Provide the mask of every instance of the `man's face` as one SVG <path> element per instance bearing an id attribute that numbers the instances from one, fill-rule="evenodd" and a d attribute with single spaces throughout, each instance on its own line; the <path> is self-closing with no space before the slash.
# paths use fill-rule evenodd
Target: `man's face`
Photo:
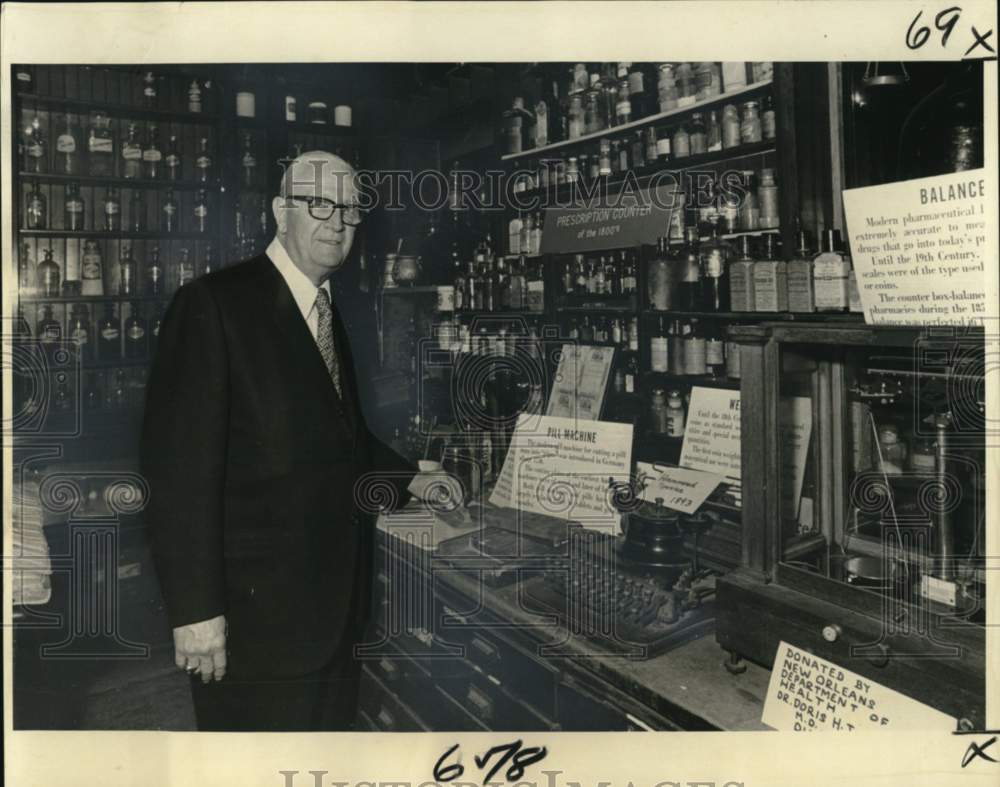
<path id="1" fill-rule="evenodd" d="M 340 268 L 346 259 L 353 243 L 355 227 L 343 223 L 343 210 L 336 210 L 326 219 L 315 218 L 310 211 L 309 203 L 301 199 L 284 200 L 280 196 L 275 199 L 275 213 L 282 242 L 291 258 L 310 278 L 322 280 Z M 357 194 L 353 171 L 342 162 L 316 159 L 316 161 L 296 162 L 291 171 L 291 180 L 286 180 L 287 192 L 291 197 L 318 198 L 340 205 L 357 202 Z M 314 205 L 314 213 L 322 207 L 321 203 Z"/>

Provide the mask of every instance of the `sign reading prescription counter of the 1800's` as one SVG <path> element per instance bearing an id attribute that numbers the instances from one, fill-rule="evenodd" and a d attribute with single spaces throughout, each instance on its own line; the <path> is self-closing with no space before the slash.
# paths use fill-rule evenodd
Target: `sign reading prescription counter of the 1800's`
<path id="1" fill-rule="evenodd" d="M 996 215 L 988 206 L 989 177 L 980 169 L 844 191 L 843 200 L 858 288 L 867 323 L 880 324 L 933 325 L 966 325 L 997 318 L 997 303 L 990 303 L 986 296 L 987 266 L 996 262 L 987 258 L 987 250 L 995 247 L 990 238 L 989 217 Z"/>

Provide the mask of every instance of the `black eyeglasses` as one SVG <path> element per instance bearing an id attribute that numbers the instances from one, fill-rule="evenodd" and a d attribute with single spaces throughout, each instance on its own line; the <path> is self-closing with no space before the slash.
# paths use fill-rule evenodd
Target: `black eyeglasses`
<path id="1" fill-rule="evenodd" d="M 310 216 L 316 220 L 323 221 L 330 219 L 336 210 L 341 210 L 341 221 L 348 226 L 358 226 L 363 222 L 366 211 L 356 204 L 345 204 L 333 202 L 323 198 L 289 195 L 288 199 L 299 201 L 307 203 Z"/>

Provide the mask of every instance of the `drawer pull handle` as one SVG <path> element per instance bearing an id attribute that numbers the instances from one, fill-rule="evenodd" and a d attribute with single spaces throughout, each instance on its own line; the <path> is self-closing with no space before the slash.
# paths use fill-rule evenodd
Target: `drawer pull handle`
<path id="1" fill-rule="evenodd" d="M 500 655 L 498 649 L 493 645 L 474 635 L 471 641 L 471 645 L 485 657 L 490 660 L 500 661 Z"/>
<path id="2" fill-rule="evenodd" d="M 383 706 L 381 706 L 376 718 L 379 728 L 386 731 L 390 731 L 394 729 L 396 725 L 395 720 L 391 713 Z"/>
<path id="3" fill-rule="evenodd" d="M 383 674 L 387 680 L 395 680 L 399 675 L 399 667 L 387 658 L 382 658 L 379 662 L 379 666 Z"/>
<path id="4" fill-rule="evenodd" d="M 493 702 L 489 697 L 474 685 L 470 685 L 467 694 L 467 699 L 473 710 L 476 715 L 485 720 L 490 720 L 493 716 Z"/>

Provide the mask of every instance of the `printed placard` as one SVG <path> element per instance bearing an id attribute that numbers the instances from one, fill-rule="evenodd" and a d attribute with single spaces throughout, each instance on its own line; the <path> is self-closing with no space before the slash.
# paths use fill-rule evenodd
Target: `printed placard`
<path id="1" fill-rule="evenodd" d="M 740 441 L 741 427 L 740 392 L 727 389 L 692 387 L 691 395 L 683 445 L 679 464 L 683 467 L 718 474 L 730 479 L 741 479 L 741 460 Z"/>
<path id="2" fill-rule="evenodd" d="M 654 502 L 660 498 L 665 507 L 688 514 L 693 514 L 724 479 L 721 475 L 679 467 L 655 467 L 650 463 L 637 462 L 637 474 L 646 476 L 647 480 L 640 497 L 648 502 Z"/>

